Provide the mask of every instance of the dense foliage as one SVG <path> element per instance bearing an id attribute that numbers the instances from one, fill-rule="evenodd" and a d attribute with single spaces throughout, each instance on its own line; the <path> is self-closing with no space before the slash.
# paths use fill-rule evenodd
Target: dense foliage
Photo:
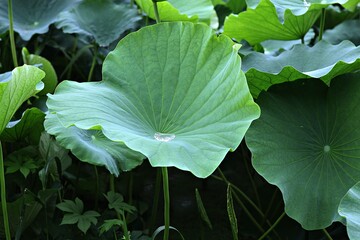
<path id="1" fill-rule="evenodd" d="M 37 0 L 0 0 L 0 191 L 1 199 L 0 239 L 125 239 L 129 240 L 164 239 L 286 239 L 307 240 L 360 238 L 360 124 L 360 0 L 166 0 L 79 0 L 75 1 Z"/>

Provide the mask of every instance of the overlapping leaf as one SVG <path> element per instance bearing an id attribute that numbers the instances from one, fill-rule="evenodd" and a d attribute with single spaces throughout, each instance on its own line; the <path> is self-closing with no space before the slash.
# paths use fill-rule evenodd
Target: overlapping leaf
<path id="1" fill-rule="evenodd" d="M 283 18 L 283 13 L 288 9 L 295 15 L 297 16 L 302 15 L 308 11 L 308 10 L 324 8 L 328 6 L 329 5 L 336 4 L 340 4 L 345 6 L 349 8 L 353 8 L 359 1 L 360 0 L 271 0 L 271 1 L 276 7 L 280 17 Z M 247 4 L 247 6 L 251 8 L 255 8 L 260 4 L 261 0 L 246 0 Z"/>
<path id="2" fill-rule="evenodd" d="M 83 130 L 74 126 L 66 128 L 59 122 L 55 114 L 48 114 L 45 124 L 48 133 L 56 136 L 56 140 L 65 148 L 70 149 L 75 156 L 82 161 L 92 164 L 105 166 L 111 173 L 117 176 L 119 175 L 119 168 L 123 171 L 128 171 L 141 164 L 144 157 L 143 155 L 128 148 L 122 143 L 112 141 L 105 137 L 100 130 Z"/>
<path id="3" fill-rule="evenodd" d="M 22 55 L 24 63 L 30 65 L 40 65 L 40 68 L 45 72 L 45 76 L 42 81 L 44 83 L 44 87 L 43 90 L 38 93 L 38 95 L 44 95 L 48 93 L 52 93 L 54 91 L 58 81 L 56 72 L 50 61 L 49 61 L 45 58 L 41 56 L 33 54 L 30 54 L 26 48 L 22 48 Z"/>
<path id="4" fill-rule="evenodd" d="M 67 9 L 72 7 L 80 1 L 76 0 L 62 0 L 64 1 L 50 0 L 45 1 L 43 0 L 12 0 L 13 10 L 14 30 L 18 32 L 22 39 L 28 41 L 35 34 L 42 34 L 47 32 L 50 24 L 54 23 L 58 14 L 63 11 Z M 7 0 L 0 0 L 0 34 L 7 30 L 9 26 L 8 13 L 8 9 Z"/>
<path id="5" fill-rule="evenodd" d="M 224 33 L 230 37 L 239 40 L 245 40 L 252 44 L 256 44 L 266 40 L 294 40 L 303 38 L 320 15 L 320 11 L 317 9 L 310 10 L 299 16 L 294 15 L 290 10 L 286 10 L 281 18 L 283 22 L 279 20 L 278 10 L 270 0 L 261 0 L 258 6 L 254 9 L 249 8 L 245 11 L 237 15 L 232 14 L 226 18 L 224 25 Z"/>
<path id="6" fill-rule="evenodd" d="M 271 85 L 288 81 L 293 81 L 302 78 L 321 78 L 325 83 L 329 84 L 331 79 L 336 76 L 354 71 L 360 68 L 360 47 L 355 47 L 350 41 L 344 41 L 337 45 L 332 45 L 322 40 L 313 47 L 309 47 L 304 45 L 296 45 L 290 50 L 284 52 L 278 56 L 271 56 L 254 52 L 244 57 L 243 62 L 243 70 L 246 74 L 249 86 L 251 91 L 254 96 L 258 96 L 261 91 L 268 89 Z"/>
<path id="7" fill-rule="evenodd" d="M 338 25 L 334 28 L 330 30 L 325 31 L 323 37 L 324 40 L 327 41 L 332 44 L 338 44 L 344 40 L 348 40 L 355 44 L 356 46 L 360 45 L 360 21 L 359 19 L 356 19 L 352 20 L 348 20 Z"/>
<path id="8" fill-rule="evenodd" d="M 131 34 L 122 39 L 114 51 L 107 56 L 103 66 L 103 81 L 96 83 L 80 83 L 65 81 L 60 84 L 54 95 L 50 96 L 47 103 L 50 113 L 55 114 L 66 128 L 73 125 L 81 129 L 101 129 L 106 137 L 117 142 L 124 142 L 128 147 L 145 155 L 153 166 L 174 166 L 180 169 L 190 171 L 198 177 L 206 177 L 212 173 L 221 162 L 228 151 L 237 148 L 251 122 L 259 116 L 259 109 L 252 99 L 243 73 L 240 69 L 241 65 L 237 50 L 230 39 L 225 36 L 216 36 L 208 26 L 182 22 L 173 23 L 163 23 L 143 28 L 139 31 Z"/>
<path id="9" fill-rule="evenodd" d="M 129 4 L 120 3 L 120 4 L 115 3 L 111 0 L 86 0 L 71 10 L 61 13 L 56 23 L 57 28 L 62 28 L 65 33 L 76 33 L 94 40 L 101 46 L 107 46 L 114 41 L 124 32 L 135 27 L 137 22 L 140 18 L 135 8 L 130 8 Z"/>
<path id="10" fill-rule="evenodd" d="M 41 133 L 44 129 L 43 124 L 45 118 L 45 114 L 40 110 L 36 108 L 30 108 L 25 111 L 20 119 L 15 121 L 11 121 L 0 135 L 0 140 L 13 142 L 21 140 L 27 140 L 33 144 L 38 144 L 40 137 Z"/>
<path id="11" fill-rule="evenodd" d="M 44 85 L 40 80 L 46 75 L 43 71 L 33 66 L 24 65 L 24 66 L 15 68 L 11 73 L 7 73 L 0 75 L 0 133 L 3 131 L 12 117 L 23 102 L 38 92 L 42 89 Z"/>
<path id="12" fill-rule="evenodd" d="M 199 21 L 204 22 L 212 25 L 215 29 L 217 26 L 217 16 L 215 11 L 211 0 L 199 0 L 195 1 L 189 0 L 184 0 L 180 1 L 174 0 L 170 0 L 166 1 L 158 2 L 159 15 L 162 21 L 190 21 L 194 22 Z M 138 5 L 150 18 L 155 19 L 154 9 L 152 0 L 135 0 Z"/>
<path id="13" fill-rule="evenodd" d="M 339 206 L 339 214 L 344 217 L 346 218 L 346 222 L 348 237 L 349 235 L 350 240 L 353 240 L 360 239 L 360 211 L 359 213 L 360 205 L 360 182 L 359 182 L 353 186 L 346 194 L 341 201 L 340 205 Z"/>
<path id="14" fill-rule="evenodd" d="M 246 136 L 246 142 L 252 153 L 253 166 L 269 183 L 274 184 L 280 188 L 285 202 L 285 210 L 288 215 L 298 221 L 306 230 L 320 229 L 328 226 L 333 222 L 341 219 L 337 210 L 341 199 L 352 186 L 360 180 L 360 164 L 359 160 L 360 152 L 360 130 L 356 127 L 360 116 L 360 74 L 355 75 L 346 75 L 333 79 L 329 88 L 321 81 L 313 79 L 302 80 L 272 86 L 268 92 L 264 92 L 258 97 L 258 102 L 262 110 L 262 114 L 259 120 L 255 121 Z"/>

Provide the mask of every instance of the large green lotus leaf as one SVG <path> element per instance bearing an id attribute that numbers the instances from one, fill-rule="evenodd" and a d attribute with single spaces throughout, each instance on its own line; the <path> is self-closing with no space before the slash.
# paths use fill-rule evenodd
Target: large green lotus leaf
<path id="1" fill-rule="evenodd" d="M 104 166 L 113 174 L 117 176 L 119 175 L 119 168 L 123 171 L 128 171 L 141 164 L 144 157 L 143 155 L 128 148 L 122 143 L 112 141 L 105 137 L 100 130 L 84 130 L 73 126 L 66 128 L 62 125 L 55 114 L 48 114 L 44 125 L 48 133 L 56 136 L 56 140 L 65 148 L 69 149 L 80 160 L 91 164 Z"/>
<path id="2" fill-rule="evenodd" d="M 44 131 L 43 123 L 45 118 L 45 114 L 37 108 L 31 108 L 24 111 L 21 119 L 14 121 L 10 121 L 7 126 L 4 130 L 0 135 L 0 140 L 4 141 L 15 142 L 21 140 L 27 140 L 31 143 L 35 145 L 39 143 L 41 132 Z"/>
<path id="3" fill-rule="evenodd" d="M 15 68 L 11 73 L 7 73 L 0 75 L 0 134 L 3 131 L 17 110 L 23 102 L 41 90 L 45 85 L 40 81 L 46 75 L 43 71 L 34 66 L 25 65 L 20 67 Z"/>
<path id="4" fill-rule="evenodd" d="M 136 27 L 136 22 L 141 19 L 135 8 L 130 8 L 129 4 L 121 3 L 117 4 L 110 0 L 85 0 L 74 8 L 68 11 L 60 13 L 56 25 L 58 28 L 62 28 L 65 33 L 76 33 L 94 39 L 101 46 L 107 46 L 118 38 L 125 31 Z"/>
<path id="5" fill-rule="evenodd" d="M 300 44 L 295 46 L 290 50 L 284 52 L 277 56 L 271 56 L 259 53 L 252 53 L 244 57 L 242 69 L 246 74 L 249 86 L 253 96 L 257 97 L 260 92 L 269 88 L 271 85 L 288 81 L 293 81 L 302 78 L 321 78 L 325 83 L 329 84 L 331 79 L 342 74 L 352 72 L 360 68 L 360 47 L 356 47 L 352 42 L 344 41 L 337 45 L 332 45 L 324 41 L 321 41 L 314 46 L 310 47 Z"/>
<path id="6" fill-rule="evenodd" d="M 30 65 L 40 65 L 40 68 L 45 72 L 45 76 L 42 81 L 44 83 L 44 87 L 43 90 L 38 93 L 38 95 L 44 95 L 48 93 L 52 93 L 55 89 L 58 83 L 58 80 L 56 72 L 50 61 L 49 61 L 45 58 L 41 56 L 33 54 L 30 54 L 26 48 L 22 48 L 22 55 L 24 63 Z"/>
<path id="7" fill-rule="evenodd" d="M 332 44 L 338 44 L 344 40 L 348 40 L 352 42 L 356 45 L 360 45 L 360 21 L 359 19 L 355 19 L 353 20 L 349 20 L 345 21 L 334 28 L 330 30 L 325 31 L 323 36 L 323 40 L 327 41 Z"/>
<path id="8" fill-rule="evenodd" d="M 359 182 L 353 186 L 346 194 L 341 201 L 339 207 L 338 211 L 340 215 L 346 218 L 346 222 L 347 230 L 348 235 L 351 240 L 355 240 L 360 239 L 360 186 L 360 182 Z"/>
<path id="9" fill-rule="evenodd" d="M 28 41 L 35 34 L 42 34 L 47 32 L 50 24 L 54 23 L 58 14 L 63 11 L 77 4 L 78 0 L 65 0 L 61 1 L 55 0 L 12 0 L 13 12 L 14 30 L 19 33 L 22 39 Z M 0 0 L 0 33 L 1 33 L 8 29 L 9 25 L 8 14 L 8 9 L 7 0 Z"/>
<path id="10" fill-rule="evenodd" d="M 207 177 L 217 168 L 228 151 L 237 148 L 251 122 L 259 116 L 259 107 L 254 103 L 247 86 L 245 76 L 241 70 L 241 60 L 237 53 L 238 49 L 227 36 L 216 36 L 210 28 L 203 24 L 195 24 L 187 22 L 172 22 L 159 24 L 143 28 L 137 32 L 130 34 L 120 41 L 115 50 L 108 55 L 103 64 L 103 81 L 95 83 L 80 83 L 65 81 L 60 84 L 54 95 L 50 95 L 47 104 L 51 113 L 56 114 L 65 127 L 74 125 L 82 129 L 101 129 L 106 137 L 114 141 L 124 142 L 128 147 L 145 155 L 153 166 L 174 166 L 180 169 L 190 171 L 198 177 Z"/>
<path id="11" fill-rule="evenodd" d="M 310 230 L 325 228 L 335 221 L 341 220 L 337 210 L 341 199 L 352 186 L 360 180 L 360 130 L 357 126 L 360 118 L 360 74 L 356 75 L 346 75 L 333 79 L 330 88 L 320 80 L 308 79 L 274 85 L 266 92 L 262 92 L 257 100 L 262 112 L 260 119 L 255 121 L 247 133 L 246 140 L 248 146 L 252 153 L 252 162 L 255 169 L 260 174 L 270 183 L 279 187 L 283 195 L 286 213 L 300 223 L 305 229 Z"/>
<path id="12" fill-rule="evenodd" d="M 310 10 L 299 16 L 294 15 L 290 10 L 285 10 L 283 24 L 279 19 L 277 9 L 270 0 L 262 0 L 255 9 L 248 8 L 247 10 L 236 15 L 232 14 L 225 19 L 224 28 L 224 34 L 225 34 L 240 41 L 244 39 L 253 45 L 266 40 L 291 40 L 302 39 L 316 21 L 321 12 L 317 9 Z"/>
<path id="13" fill-rule="evenodd" d="M 160 18 L 163 21 L 190 21 L 194 22 L 199 21 L 209 24 L 213 25 L 217 25 L 217 16 L 213 5 L 211 0 L 199 0 L 195 1 L 191 0 L 184 0 L 180 1 L 176 0 L 170 0 L 166 1 L 158 2 L 158 6 Z M 154 9 L 152 0 L 135 0 L 138 5 L 150 18 L 155 19 Z"/>

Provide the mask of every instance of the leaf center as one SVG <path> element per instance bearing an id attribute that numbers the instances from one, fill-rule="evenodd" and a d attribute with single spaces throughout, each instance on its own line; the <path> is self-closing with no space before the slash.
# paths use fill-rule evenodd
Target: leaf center
<path id="1" fill-rule="evenodd" d="M 164 142 L 168 142 L 172 140 L 176 137 L 175 134 L 171 134 L 163 133 L 156 132 L 154 135 L 154 137 L 156 140 Z"/>
<path id="2" fill-rule="evenodd" d="M 324 147 L 324 151 L 325 153 L 329 153 L 331 149 L 332 148 L 328 145 L 325 145 Z"/>

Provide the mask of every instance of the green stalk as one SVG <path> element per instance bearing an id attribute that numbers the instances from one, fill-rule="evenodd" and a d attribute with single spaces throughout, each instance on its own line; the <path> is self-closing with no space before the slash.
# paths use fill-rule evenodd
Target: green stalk
<path id="1" fill-rule="evenodd" d="M 246 207 L 242 201 L 241 200 L 236 193 L 232 193 L 234 194 L 233 196 L 236 201 L 240 206 L 245 213 L 253 223 L 258 229 L 261 233 L 265 232 L 264 230 L 257 221 Z"/>
<path id="2" fill-rule="evenodd" d="M 16 54 L 16 49 L 14 35 L 13 18 L 12 4 L 12 0 L 8 0 L 8 10 L 9 28 L 9 33 L 11 48 L 12 55 L 14 67 L 18 67 L 17 55 Z"/>
<path id="3" fill-rule="evenodd" d="M 94 48 L 94 53 L 92 61 L 91 68 L 90 68 L 87 81 L 90 82 L 92 78 L 94 69 L 96 64 L 97 54 L 98 50 L 98 46 L 96 45 L 94 46 L 95 50 Z"/>
<path id="4" fill-rule="evenodd" d="M 123 211 L 121 214 L 122 219 L 121 219 L 123 222 L 122 226 L 124 234 L 124 236 L 125 240 L 131 240 L 129 235 L 126 221 L 126 218 Z"/>
<path id="5" fill-rule="evenodd" d="M 275 228 L 285 215 L 285 212 L 283 212 L 280 216 L 268 230 L 257 240 L 261 240 L 263 239 Z"/>
<path id="6" fill-rule="evenodd" d="M 110 181 L 109 186 L 110 184 L 109 188 L 110 186 L 110 191 L 115 192 L 115 182 L 114 184 L 115 180 L 113 173 L 112 175 L 111 173 L 110 178 L 109 183 Z"/>
<path id="7" fill-rule="evenodd" d="M 98 210 L 98 204 L 99 188 L 99 176 L 97 167 L 94 164 L 94 169 L 96 181 L 95 190 L 95 194 L 94 209 Z"/>
<path id="8" fill-rule="evenodd" d="M 163 240 L 168 240 L 169 238 L 170 220 L 170 200 L 169 187 L 168 172 L 166 167 L 162 167 L 163 184 L 164 200 L 164 224 L 165 226 Z"/>
<path id="9" fill-rule="evenodd" d="M 274 209 L 273 206 L 274 202 L 278 192 L 278 188 L 276 188 L 272 196 L 268 206 L 265 212 L 264 221 L 266 221 L 266 219 L 267 219 L 270 212 L 270 211 Z"/>
<path id="10" fill-rule="evenodd" d="M 261 203 L 258 191 L 257 190 L 256 185 L 250 171 L 249 165 L 246 159 L 245 158 L 244 163 L 245 167 L 251 183 L 255 196 L 256 202 L 257 202 L 257 206 L 259 206 L 259 209 L 262 209 Z"/>
<path id="11" fill-rule="evenodd" d="M 221 178 L 219 178 L 215 176 L 212 176 L 216 179 L 221 180 L 228 184 L 230 184 L 230 186 L 242 196 L 254 209 L 258 212 L 260 216 L 264 218 L 265 216 L 264 214 L 256 204 L 242 191 L 235 185 L 233 184 L 229 181 L 227 179 L 223 173 L 220 168 L 218 168 L 218 172 L 220 173 Z"/>
<path id="12" fill-rule="evenodd" d="M 157 173 L 156 178 L 154 195 L 152 212 L 151 213 L 151 217 L 149 227 L 149 232 L 153 232 L 154 231 L 154 227 L 157 215 L 159 200 L 160 191 L 161 187 L 161 173 L 162 175 L 160 168 L 157 168 Z"/>
<path id="13" fill-rule="evenodd" d="M 1 140 L 0 142 L 0 179 L 1 197 L 1 201 L 2 207 L 3 217 L 5 232 L 6 240 L 11 240 L 10 228 L 9 226 L 8 215 L 6 197 L 6 187 L 5 180 L 4 165 L 2 149 Z"/>
<path id="14" fill-rule="evenodd" d="M 156 22 L 156 23 L 160 23 L 160 21 L 161 23 L 158 9 L 157 2 L 154 0 L 153 0 L 154 11 Z"/>
<path id="15" fill-rule="evenodd" d="M 328 240 L 333 240 L 333 239 L 329 233 L 328 233 L 326 229 L 322 229 L 322 230 L 326 236 Z"/>
<path id="16" fill-rule="evenodd" d="M 322 39 L 323 33 L 324 31 L 325 21 L 326 13 L 325 15 L 326 11 L 325 8 L 323 8 L 321 13 L 320 26 L 319 37 L 319 41 L 323 40 Z"/>

